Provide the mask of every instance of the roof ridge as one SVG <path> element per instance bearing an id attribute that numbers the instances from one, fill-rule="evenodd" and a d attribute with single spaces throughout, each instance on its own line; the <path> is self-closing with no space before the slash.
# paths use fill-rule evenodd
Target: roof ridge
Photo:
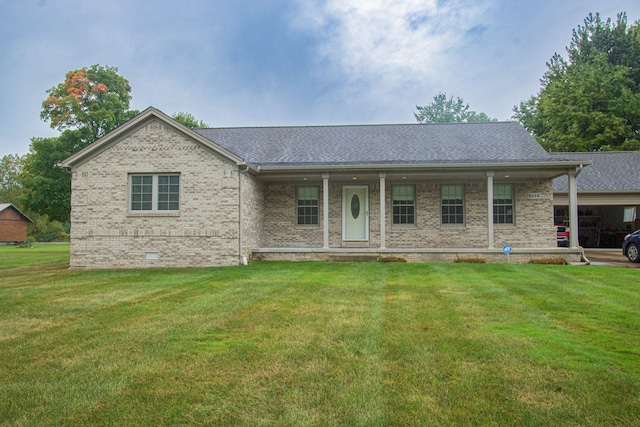
<path id="1" fill-rule="evenodd" d="M 566 152 L 549 152 L 549 154 L 556 155 L 561 155 L 572 154 L 583 155 L 585 154 L 590 155 L 613 154 L 621 154 L 640 153 L 640 151 L 630 150 L 626 150 L 628 151 L 588 151 Z"/>
<path id="2" fill-rule="evenodd" d="M 201 130 L 223 130 L 242 129 L 246 130 L 251 129 L 280 129 L 325 128 L 369 127 L 400 126 L 428 126 L 467 125 L 508 124 L 519 123 L 515 121 L 489 121 L 487 122 L 457 122 L 435 123 L 383 123 L 361 124 L 336 124 L 314 125 L 288 125 L 242 126 L 225 126 L 217 127 L 191 128 L 196 131 Z"/>

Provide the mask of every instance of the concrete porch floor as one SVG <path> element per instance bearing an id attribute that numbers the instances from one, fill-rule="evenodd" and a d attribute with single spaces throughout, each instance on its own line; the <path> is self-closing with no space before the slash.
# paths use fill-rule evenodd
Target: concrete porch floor
<path id="1" fill-rule="evenodd" d="M 329 261 L 337 259 L 346 260 L 350 258 L 356 261 L 374 261 L 379 257 L 400 257 L 405 259 L 409 262 L 452 262 L 462 259 L 482 259 L 489 263 L 497 262 L 526 263 L 536 259 L 563 258 L 569 263 L 580 263 L 582 259 L 582 249 L 556 248 L 514 248 L 510 255 L 506 255 L 501 248 L 489 249 L 439 248 L 414 248 L 410 249 L 390 248 L 288 248 L 255 248 L 252 252 L 252 260 L 277 261 Z"/>

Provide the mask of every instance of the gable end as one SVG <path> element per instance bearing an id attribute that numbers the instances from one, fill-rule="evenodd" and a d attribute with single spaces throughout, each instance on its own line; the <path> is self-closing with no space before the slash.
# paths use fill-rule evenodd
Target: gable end
<path id="1" fill-rule="evenodd" d="M 78 167 L 87 161 L 109 149 L 118 150 L 117 145 L 134 134 L 140 132 L 158 135 L 158 131 L 168 133 L 172 133 L 186 138 L 214 153 L 225 158 L 230 162 L 239 165 L 245 165 L 244 160 L 235 154 L 207 139 L 154 108 L 150 107 L 141 113 L 103 137 L 61 162 L 59 166 L 70 168 Z M 153 151 L 152 146 L 137 149 Z M 189 149 L 183 144 L 179 148 Z"/>

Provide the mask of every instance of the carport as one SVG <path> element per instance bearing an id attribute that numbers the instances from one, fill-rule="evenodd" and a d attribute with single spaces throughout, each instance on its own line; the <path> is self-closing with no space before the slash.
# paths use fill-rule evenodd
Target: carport
<path id="1" fill-rule="evenodd" d="M 555 153 L 553 154 L 566 159 L 589 160 L 593 163 L 581 171 L 577 178 L 578 230 L 578 240 L 580 245 L 586 248 L 620 248 L 625 235 L 640 228 L 640 152 L 583 152 L 579 153 Z M 566 177 L 561 177 L 554 180 L 554 219 L 556 224 L 568 224 L 568 182 Z"/>

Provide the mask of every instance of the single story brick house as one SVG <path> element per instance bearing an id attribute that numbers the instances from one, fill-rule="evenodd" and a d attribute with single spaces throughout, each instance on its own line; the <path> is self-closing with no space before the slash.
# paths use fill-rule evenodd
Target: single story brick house
<path id="1" fill-rule="evenodd" d="M 489 261 L 507 261 L 503 246 L 513 247 L 510 262 L 526 262 L 530 259 L 561 256 L 571 262 L 582 259 L 575 235 L 570 248 L 557 248 L 554 226 L 552 181 L 567 175 L 573 218 L 576 214 L 576 174 L 590 162 L 549 155 L 517 122 L 425 125 L 420 124 L 189 129 L 152 107 L 60 163 L 72 173 L 71 222 L 71 267 L 76 269 L 206 266 L 232 266 L 252 260 L 330 260 L 335 258 L 400 256 L 410 261 L 451 261 L 461 257 L 483 258 Z"/>
<path id="2" fill-rule="evenodd" d="M 26 242 L 28 233 L 28 225 L 32 223 L 32 220 L 11 203 L 0 203 L 0 243 L 7 243 Z"/>

